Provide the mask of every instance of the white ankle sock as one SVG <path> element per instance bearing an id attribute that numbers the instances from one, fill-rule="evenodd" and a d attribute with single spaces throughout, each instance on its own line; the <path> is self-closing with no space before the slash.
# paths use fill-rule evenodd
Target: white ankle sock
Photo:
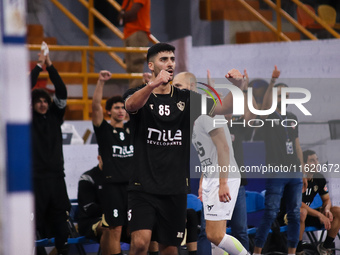
<path id="1" fill-rule="evenodd" d="M 212 242 L 211 244 L 211 255 L 227 255 L 228 253 L 214 244 Z"/>
<path id="2" fill-rule="evenodd" d="M 225 234 L 222 240 L 218 246 L 220 248 L 227 252 L 231 255 L 245 255 L 248 253 L 247 251 L 237 239 L 232 236 Z"/>

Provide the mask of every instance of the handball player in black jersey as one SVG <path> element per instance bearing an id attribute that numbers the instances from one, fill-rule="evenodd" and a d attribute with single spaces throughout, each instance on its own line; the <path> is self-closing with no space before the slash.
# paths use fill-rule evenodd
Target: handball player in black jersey
<path id="1" fill-rule="evenodd" d="M 101 105 L 104 83 L 112 77 L 110 71 L 101 71 L 93 97 L 92 110 L 92 120 L 97 141 L 103 162 L 103 173 L 105 178 L 101 200 L 101 204 L 103 210 L 102 225 L 110 229 L 110 237 L 105 239 L 106 244 L 111 252 L 108 254 L 121 254 L 121 248 L 120 243 L 123 226 L 127 224 L 127 187 L 131 171 L 130 165 L 134 150 L 133 146 L 131 143 L 129 122 L 124 122 L 126 116 L 126 112 L 124 108 L 124 99 L 120 96 L 116 96 L 109 98 L 106 102 L 105 108 L 110 118 L 110 122 L 107 122 L 104 118 L 103 110 Z M 102 246 L 105 242 L 101 242 Z"/>
<path id="2" fill-rule="evenodd" d="M 325 177 L 317 171 L 320 166 L 316 152 L 311 150 L 305 150 L 303 153 L 303 158 L 305 166 L 308 170 L 306 172 L 308 183 L 307 189 L 302 195 L 302 206 L 300 210 L 300 230 L 299 243 L 297 249 L 297 253 L 303 252 L 302 239 L 305 228 L 305 226 L 309 226 L 324 227 L 327 231 L 327 235 L 325 240 L 316 247 L 320 255 L 325 255 L 332 254 L 331 248 L 334 248 L 334 240 L 339 231 L 340 225 L 340 207 L 332 205 Z M 322 202 L 322 207 L 314 209 L 309 207 L 318 193 L 320 195 Z"/>
<path id="3" fill-rule="evenodd" d="M 130 112 L 132 141 L 135 149 L 133 158 L 132 171 L 129 187 L 128 217 L 131 236 L 130 254 L 147 254 L 147 249 L 153 233 L 155 239 L 159 244 L 160 254 L 178 254 L 177 248 L 181 243 L 184 236 L 186 213 L 187 192 L 189 184 L 189 167 L 191 135 L 191 121 L 196 119 L 200 114 L 201 95 L 185 90 L 180 90 L 169 83 L 173 79 L 175 68 L 175 48 L 171 45 L 164 43 L 159 43 L 154 45 L 148 50 L 147 59 L 148 66 L 152 74 L 151 81 L 137 88 L 128 90 L 124 95 L 126 111 Z M 211 100 L 207 100 L 207 110 L 213 110 L 218 114 L 224 114 L 232 112 L 232 96 L 230 92 L 222 101 L 222 105 L 218 104 L 214 108 Z M 237 86 L 241 86 L 243 82 L 243 75 L 237 70 L 233 69 L 225 76 Z"/>

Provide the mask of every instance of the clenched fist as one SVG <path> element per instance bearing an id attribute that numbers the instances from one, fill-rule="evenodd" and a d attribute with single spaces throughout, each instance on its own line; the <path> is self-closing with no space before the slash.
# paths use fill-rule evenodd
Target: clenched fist
<path id="1" fill-rule="evenodd" d="M 110 74 L 112 73 L 106 70 L 102 70 L 101 72 L 100 70 L 99 76 L 99 80 L 104 82 L 110 79 L 112 74 Z"/>
<path id="2" fill-rule="evenodd" d="M 231 69 L 225 76 L 231 83 L 238 87 L 242 87 L 243 83 L 243 77 L 244 77 L 239 70 L 235 69 Z"/>
<path id="3" fill-rule="evenodd" d="M 149 83 L 149 86 L 153 86 L 151 87 L 155 88 L 163 84 L 165 85 L 166 84 L 171 80 L 171 75 L 173 75 L 165 70 L 161 70 L 153 82 Z"/>

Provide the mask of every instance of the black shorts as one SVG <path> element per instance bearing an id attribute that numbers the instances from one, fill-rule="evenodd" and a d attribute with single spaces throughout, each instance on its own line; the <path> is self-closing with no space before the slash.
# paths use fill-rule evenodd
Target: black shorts
<path id="1" fill-rule="evenodd" d="M 101 201 L 103 212 L 103 226 L 107 227 L 112 226 L 122 226 L 127 224 L 127 204 L 128 200 L 127 195 L 127 184 L 108 183 L 103 185 L 103 190 L 102 194 Z"/>
<path id="2" fill-rule="evenodd" d="M 183 240 L 186 221 L 186 214 L 187 196 L 186 194 L 172 195 L 159 195 L 144 193 L 145 192 L 130 191 L 128 194 L 129 200 L 128 205 L 128 212 L 129 228 L 131 232 L 144 229 L 148 229 L 153 231 L 153 235 L 152 239 L 166 246 L 179 246 Z"/>
<path id="3" fill-rule="evenodd" d="M 305 222 L 305 226 L 311 226 L 319 228 L 322 228 L 324 226 L 320 221 L 318 217 L 307 215 Z M 321 206 L 320 208 L 319 208 L 314 209 L 321 212 L 321 208 L 322 210 Z"/>

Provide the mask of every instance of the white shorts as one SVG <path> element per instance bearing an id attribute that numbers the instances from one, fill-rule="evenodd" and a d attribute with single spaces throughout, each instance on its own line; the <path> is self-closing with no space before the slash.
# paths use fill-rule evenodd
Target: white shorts
<path id="1" fill-rule="evenodd" d="M 228 181 L 228 185 L 231 198 L 230 202 L 220 202 L 218 193 L 219 191 L 219 185 L 216 185 L 209 190 L 203 190 L 203 196 L 204 216 L 205 220 L 215 221 L 226 220 L 231 220 L 233 212 L 236 202 L 238 194 L 240 183 L 240 178 L 234 178 Z"/>

